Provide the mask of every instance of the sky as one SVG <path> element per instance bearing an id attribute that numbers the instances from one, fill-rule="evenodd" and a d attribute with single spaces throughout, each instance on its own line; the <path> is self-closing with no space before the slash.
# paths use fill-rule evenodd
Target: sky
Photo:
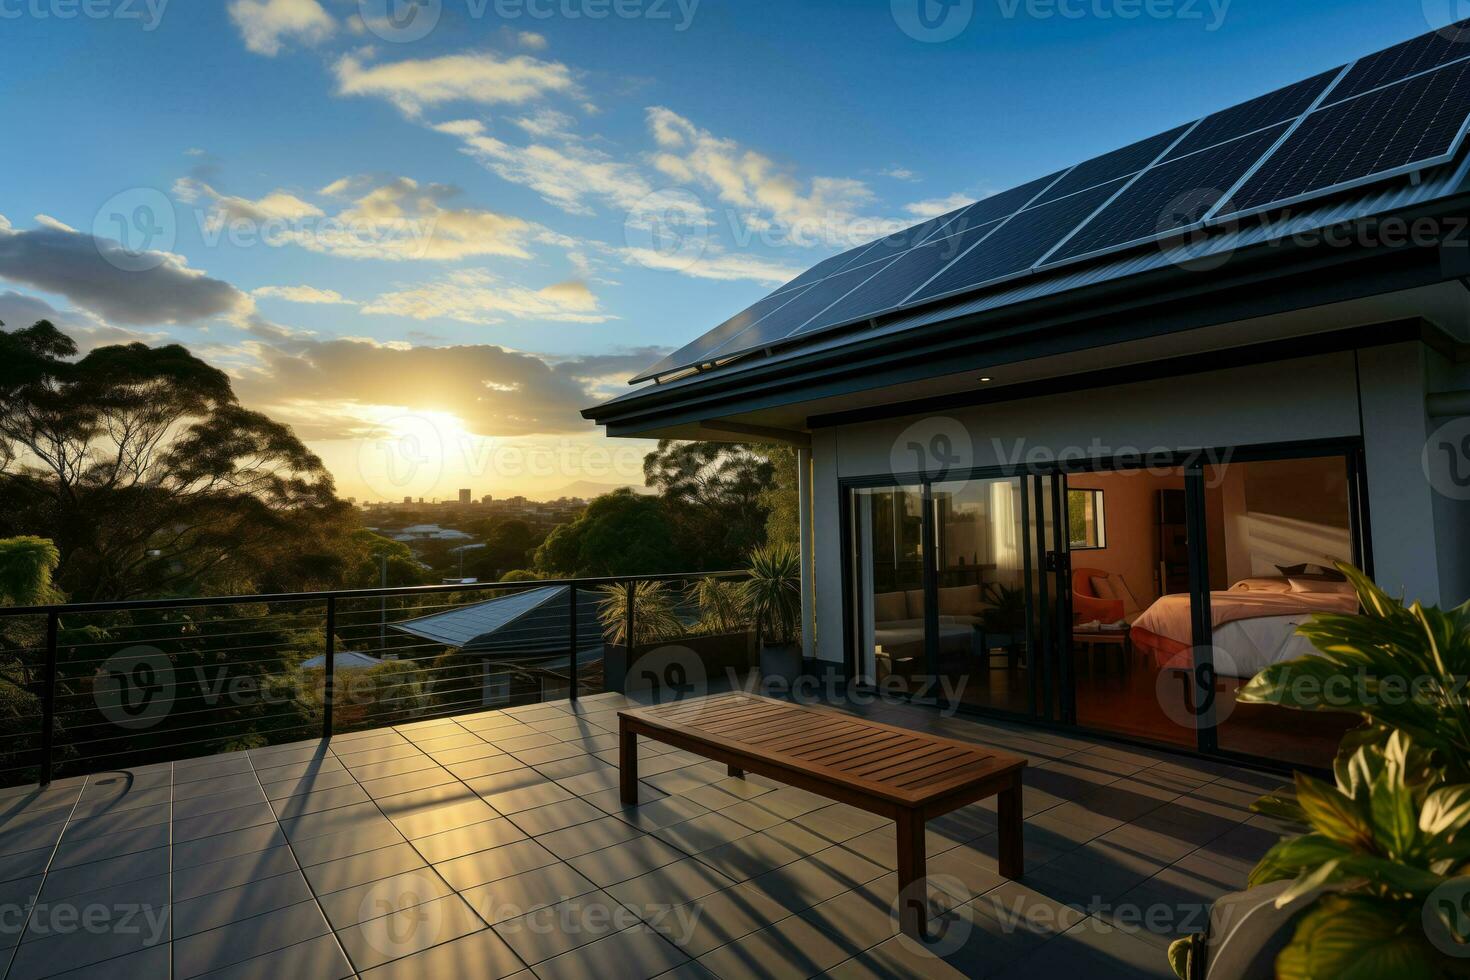
<path id="1" fill-rule="evenodd" d="M 119 342 L 180 343 L 230 373 L 241 402 L 290 424 L 332 470 L 341 494 L 364 500 L 522 494 L 536 499 L 641 480 L 645 441 L 605 439 L 578 412 L 626 390 L 626 380 L 828 255 L 1470 15 L 1464 0 L 546 0 L 0 0 L 0 318 L 10 330 L 47 317 L 87 348 Z"/>

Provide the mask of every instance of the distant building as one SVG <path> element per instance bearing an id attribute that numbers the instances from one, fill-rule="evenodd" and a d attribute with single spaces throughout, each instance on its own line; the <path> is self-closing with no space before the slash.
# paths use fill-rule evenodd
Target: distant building
<path id="1" fill-rule="evenodd" d="M 472 493 L 471 489 L 463 488 L 459 490 L 459 504 L 463 506 L 469 506 L 472 502 Z"/>
<path id="2" fill-rule="evenodd" d="M 413 505 L 413 498 L 410 496 L 405 496 L 403 499 L 403 504 L 409 506 Z"/>

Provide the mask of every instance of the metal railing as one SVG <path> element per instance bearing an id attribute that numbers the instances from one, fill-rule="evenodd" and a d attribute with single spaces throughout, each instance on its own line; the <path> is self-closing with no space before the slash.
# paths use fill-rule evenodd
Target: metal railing
<path id="1" fill-rule="evenodd" d="M 637 620 L 640 583 L 660 583 L 668 638 L 709 630 L 692 586 L 706 579 L 725 581 L 745 577 L 745 572 L 720 572 L 104 602 L 0 608 L 0 786 L 34 782 L 46 785 L 60 775 L 111 770 L 399 723 L 583 694 L 601 686 L 603 653 L 613 633 L 640 643 L 654 637 Z"/>

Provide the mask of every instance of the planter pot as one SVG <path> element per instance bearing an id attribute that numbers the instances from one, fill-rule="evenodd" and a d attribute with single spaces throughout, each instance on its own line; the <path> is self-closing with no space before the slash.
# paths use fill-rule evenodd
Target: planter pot
<path id="1" fill-rule="evenodd" d="M 635 645 L 630 652 L 624 645 L 606 644 L 604 665 L 606 690 L 626 693 L 630 690 L 648 690 L 658 687 L 688 696 L 703 693 L 709 684 L 725 681 L 729 672 L 742 675 L 751 668 L 754 657 L 754 637 L 750 632 L 683 637 L 661 642 Z"/>
<path id="2" fill-rule="evenodd" d="M 760 650 L 760 673 L 764 681 L 779 679 L 785 682 L 788 686 L 793 684 L 802 676 L 803 670 L 802 647 L 798 644 L 769 645 L 762 643 Z"/>

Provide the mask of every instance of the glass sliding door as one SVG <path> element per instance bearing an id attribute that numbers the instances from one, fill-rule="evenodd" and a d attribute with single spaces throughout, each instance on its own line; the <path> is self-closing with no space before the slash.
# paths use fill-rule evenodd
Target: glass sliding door
<path id="1" fill-rule="evenodd" d="M 926 551 L 924 544 L 923 486 L 862 488 L 851 491 L 853 578 L 857 677 L 865 682 L 916 693 L 922 691 L 931 673 L 927 655 L 926 602 Z"/>
<path id="2" fill-rule="evenodd" d="M 1026 477 L 1005 477 L 932 484 L 933 542 L 936 570 L 938 673 L 942 697 L 963 705 L 1027 715 L 1033 711 L 1031 636 L 1029 625 L 1030 585 L 1027 578 L 1028 562 Z"/>

